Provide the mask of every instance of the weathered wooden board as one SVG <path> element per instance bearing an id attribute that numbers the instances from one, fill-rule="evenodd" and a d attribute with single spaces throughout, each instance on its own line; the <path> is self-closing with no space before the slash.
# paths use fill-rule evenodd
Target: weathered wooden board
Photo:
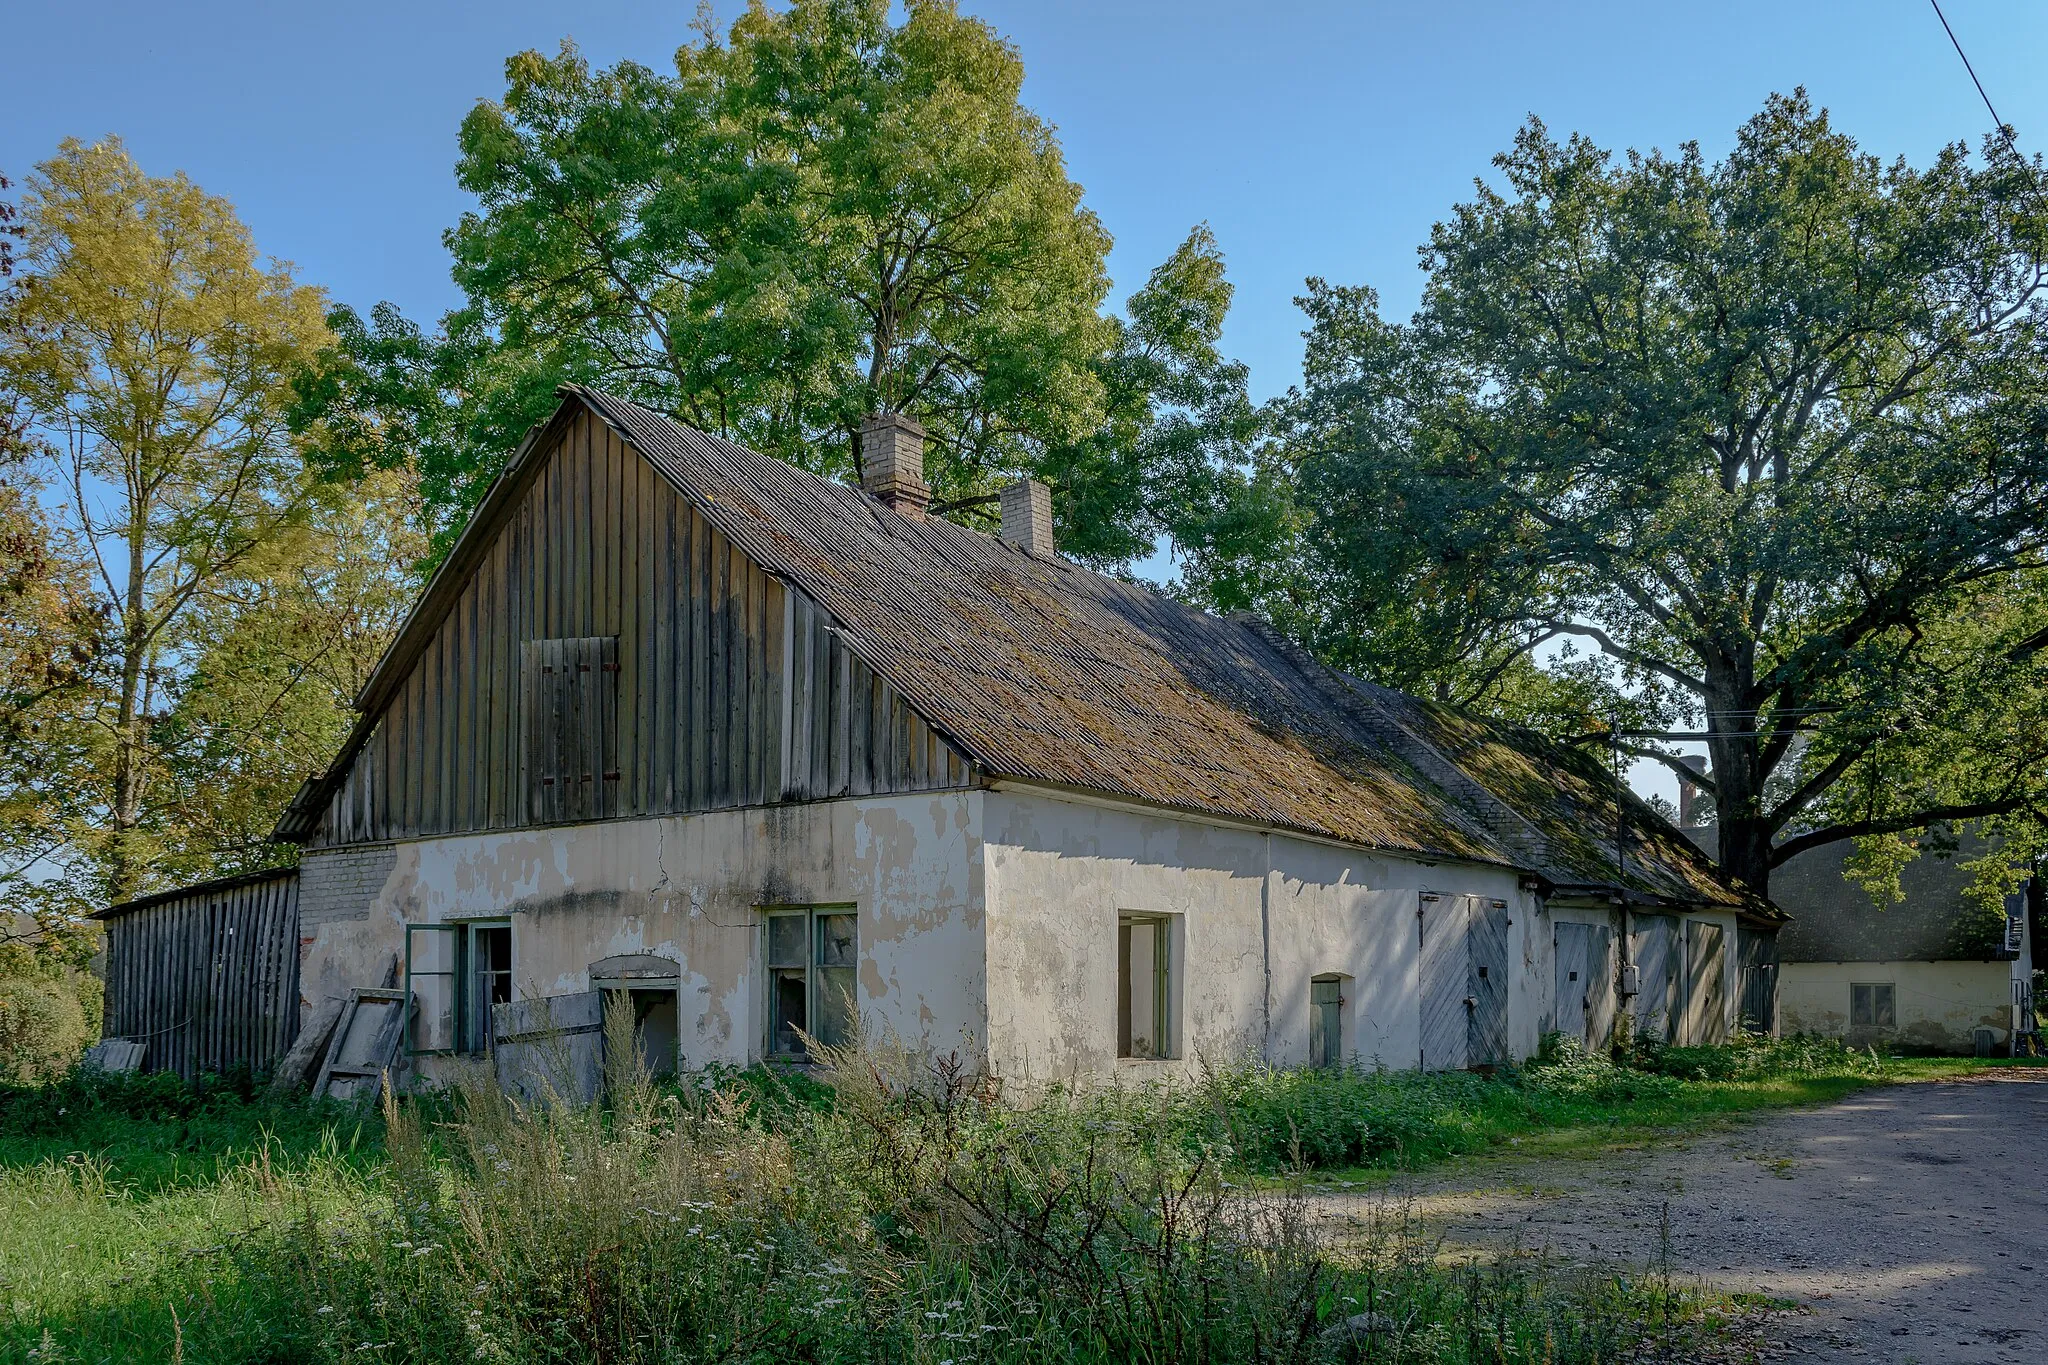
<path id="1" fill-rule="evenodd" d="M 602 1082 L 604 1058 L 604 992 L 596 990 L 502 1003 L 495 1006 L 493 1057 L 501 1088 L 532 1104 L 588 1103 L 596 1098 Z"/>
<path id="2" fill-rule="evenodd" d="M 244 1066 L 260 1072 L 269 1070 L 291 1045 L 298 1032 L 298 870 L 282 869 L 215 881 L 114 906 L 100 916 L 106 926 L 104 1037 L 143 1044 L 145 1070 L 175 1072 L 187 1079 Z"/>
<path id="3" fill-rule="evenodd" d="M 342 998 L 330 996 L 323 999 L 313 1010 L 290 1048 L 278 1063 L 272 1075 L 270 1093 L 278 1098 L 309 1087 L 326 1055 L 336 1024 L 348 1002 Z"/>
<path id="4" fill-rule="evenodd" d="M 965 785 L 968 764 L 844 644 L 824 611 L 751 560 L 610 428 L 583 413 L 550 450 L 536 450 L 519 472 L 525 491 L 484 549 L 439 629 L 396 686 L 326 807 L 314 847 L 549 823 Z M 579 753 L 615 755 L 613 766 L 592 772 L 592 791 L 540 788 L 550 773 L 534 754 L 539 733 L 557 760 L 570 737 Z M 559 687 L 564 649 L 593 670 L 569 675 L 604 687 Z"/>
<path id="5" fill-rule="evenodd" d="M 81 1060 L 81 1068 L 116 1074 L 127 1074 L 139 1070 L 147 1050 L 146 1044 L 120 1039 L 108 1039 L 89 1047 Z"/>

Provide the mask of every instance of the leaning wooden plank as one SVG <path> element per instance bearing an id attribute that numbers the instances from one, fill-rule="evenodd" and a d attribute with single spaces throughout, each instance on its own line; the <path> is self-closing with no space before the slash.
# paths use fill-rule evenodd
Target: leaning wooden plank
<path id="1" fill-rule="evenodd" d="M 337 1024 L 350 1002 L 330 995 L 315 1008 L 296 1040 L 277 1065 L 269 1089 L 272 1096 L 284 1096 L 306 1085 L 308 1076 L 324 1059 Z"/>
<path id="2" fill-rule="evenodd" d="M 314 1096 L 349 1099 L 374 1095 L 387 1072 L 393 1067 L 403 1030 L 406 994 L 399 989 L 355 989 L 336 1027 L 325 1063 L 313 1090 Z"/>

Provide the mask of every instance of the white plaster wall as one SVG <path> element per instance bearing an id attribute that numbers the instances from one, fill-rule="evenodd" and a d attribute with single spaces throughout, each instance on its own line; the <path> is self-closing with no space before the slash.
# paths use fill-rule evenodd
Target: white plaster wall
<path id="1" fill-rule="evenodd" d="M 687 1066 L 755 1061 L 766 1041 L 765 1002 L 757 987 L 762 905 L 853 903 L 859 908 L 861 1019 L 871 1034 L 890 1033 L 914 1046 L 978 1057 L 985 1032 L 980 845 L 974 828 L 976 793 L 949 792 L 859 799 L 401 842 L 392 871 L 358 918 L 324 922 L 307 946 L 301 975 L 307 1000 L 383 983 L 393 961 L 402 965 L 406 924 L 509 916 L 513 937 L 515 996 L 527 998 L 587 990 L 589 964 L 612 955 L 646 953 L 676 960 L 682 983 L 682 1054 Z"/>
<path id="2" fill-rule="evenodd" d="M 1979 1026 L 1993 1028 L 2001 1046 L 2005 1043 L 2011 1018 L 2011 963 L 2002 960 L 1983 962 L 1789 962 L 1781 964 L 1780 1001 L 1781 1033 L 1802 1033 L 1847 1038 L 1857 1043 L 1896 1041 L 1909 1046 L 1966 1053 L 1974 1047 L 1973 1031 Z M 1853 983 L 1894 983 L 1896 1028 L 1882 1031 L 1850 1028 L 1850 988 Z"/>
<path id="3" fill-rule="evenodd" d="M 1035 791 L 1003 788 L 982 796 L 987 917 L 989 1050 L 996 1069 L 1017 1082 L 1146 1079 L 1258 1055 L 1287 1066 L 1308 1060 L 1310 978 L 1327 972 L 1345 976 L 1346 1050 L 1368 1065 L 1413 1066 L 1420 1051 L 1416 909 L 1421 890 L 1509 900 L 1509 961 L 1529 960 L 1532 907 L 1507 869 L 1451 864 L 1429 865 L 1304 840 Z M 1169 1062 L 1121 1061 L 1116 1055 L 1116 923 L 1123 910 L 1179 917 L 1180 1056 Z M 1524 1054 L 1536 1046 L 1537 986 L 1522 972 L 1510 984 L 1510 1038 Z"/>

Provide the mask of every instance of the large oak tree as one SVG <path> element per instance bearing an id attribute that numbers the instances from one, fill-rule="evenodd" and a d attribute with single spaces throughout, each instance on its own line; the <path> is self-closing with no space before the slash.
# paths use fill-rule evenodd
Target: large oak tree
<path id="1" fill-rule="evenodd" d="M 1306 380 L 1289 404 L 1297 555 L 1255 585 L 1327 652 L 1389 679 L 1477 702 L 1531 671 L 1531 650 L 1560 636 L 1613 661 L 1639 712 L 1705 732 L 1726 869 L 1763 892 L 1773 867 L 1815 845 L 1856 837 L 1871 846 L 1959 818 L 2021 819 L 2042 809 L 2048 742 L 2043 547 L 2048 535 L 2047 189 L 2003 138 L 1943 150 L 1925 170 L 1867 155 L 1800 94 L 1772 98 L 1718 162 L 1697 149 L 1613 157 L 1579 136 L 1560 143 L 1533 120 L 1496 164 L 1501 175 L 1432 232 L 1423 304 L 1408 324 L 1385 322 L 1370 291 L 1311 282 Z"/>

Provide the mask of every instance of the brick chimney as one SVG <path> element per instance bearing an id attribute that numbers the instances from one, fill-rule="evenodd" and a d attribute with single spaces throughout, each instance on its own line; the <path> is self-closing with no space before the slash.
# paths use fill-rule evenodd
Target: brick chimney
<path id="1" fill-rule="evenodd" d="M 1681 776 L 1678 780 L 1678 824 L 1680 828 L 1691 828 L 1695 825 L 1694 808 L 1698 787 Z M 1694 773 L 1705 774 L 1708 758 L 1700 755 L 1689 755 L 1679 757 L 1679 762 Z"/>
<path id="2" fill-rule="evenodd" d="M 1003 487 L 999 495 L 1001 538 L 1035 554 L 1052 557 L 1055 550 L 1050 487 L 1036 480 L 1027 478 Z"/>
<path id="3" fill-rule="evenodd" d="M 859 431 L 863 489 L 894 510 L 906 516 L 922 520 L 932 497 L 923 475 L 923 449 L 926 433 L 916 421 L 901 413 L 880 413 L 865 420 Z"/>

